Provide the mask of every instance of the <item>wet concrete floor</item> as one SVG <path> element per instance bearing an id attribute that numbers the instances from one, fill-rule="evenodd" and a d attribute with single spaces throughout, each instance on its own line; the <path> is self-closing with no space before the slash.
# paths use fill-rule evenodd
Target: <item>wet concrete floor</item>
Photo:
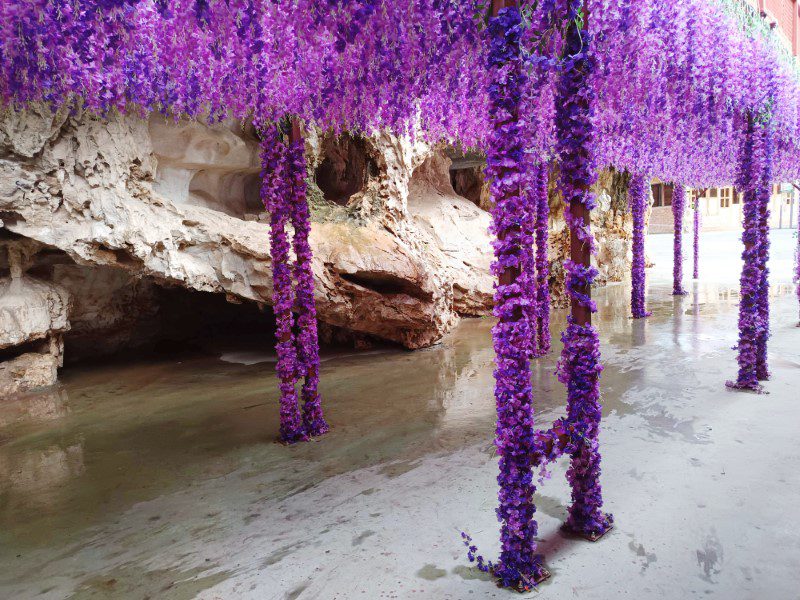
<path id="1" fill-rule="evenodd" d="M 497 557 L 496 461 L 491 444 L 494 416 L 490 319 L 467 320 L 438 347 L 414 353 L 392 350 L 325 356 L 321 385 L 332 432 L 317 442 L 286 447 L 277 444 L 277 400 L 268 340 L 240 350 L 66 368 L 59 388 L 0 404 L 0 598 L 83 599 L 414 599 L 512 598 L 516 595 L 497 588 L 467 562 L 458 532 L 468 530 L 486 557 Z M 555 465 L 537 497 L 542 552 L 554 576 L 531 595 L 544 598 L 800 598 L 800 541 L 796 520 L 800 482 L 800 334 L 797 303 L 790 284 L 793 241 L 789 230 L 773 232 L 772 378 L 764 395 L 728 391 L 723 382 L 734 375 L 739 249 L 735 233 L 705 234 L 701 282 L 686 281 L 690 296 L 671 297 L 671 236 L 650 236 L 649 305 L 654 315 L 644 322 L 628 319 L 628 284 L 615 284 L 597 292 L 604 364 L 603 485 L 607 509 L 615 514 L 616 528 L 597 544 L 566 539 L 559 532 L 569 499 L 564 460 Z M 562 413 L 566 395 L 553 374 L 559 343 L 553 354 L 533 365 L 537 415 L 544 426 Z M 566 315 L 557 310 L 552 321 L 555 340 Z"/>

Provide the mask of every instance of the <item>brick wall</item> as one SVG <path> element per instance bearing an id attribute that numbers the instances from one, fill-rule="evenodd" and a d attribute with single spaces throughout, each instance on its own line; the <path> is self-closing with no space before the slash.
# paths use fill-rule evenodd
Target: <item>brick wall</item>
<path id="1" fill-rule="evenodd" d="M 785 39 L 788 46 L 792 48 L 793 54 L 798 55 L 798 44 L 800 40 L 798 29 L 799 26 L 797 13 L 798 9 L 798 0 L 746 0 L 747 3 L 760 10 L 764 10 L 767 13 L 769 21 L 777 23 L 779 28 Z"/>

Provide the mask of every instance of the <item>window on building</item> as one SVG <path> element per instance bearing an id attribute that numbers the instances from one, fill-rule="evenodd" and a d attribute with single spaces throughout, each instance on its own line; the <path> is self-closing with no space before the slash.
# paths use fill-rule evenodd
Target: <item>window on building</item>
<path id="1" fill-rule="evenodd" d="M 718 197 L 718 189 L 716 188 L 710 188 L 709 191 L 709 197 Z"/>
<path id="2" fill-rule="evenodd" d="M 737 190 L 733 188 L 732 193 L 732 203 L 735 204 L 739 204 L 740 202 L 740 196 Z"/>
<path id="3" fill-rule="evenodd" d="M 730 207 L 731 203 L 731 188 L 722 188 L 720 191 L 720 207 L 725 208 Z"/>
<path id="4" fill-rule="evenodd" d="M 664 206 L 672 206 L 673 193 L 674 189 L 673 185 L 668 185 L 664 184 L 663 189 L 663 196 Z"/>
<path id="5" fill-rule="evenodd" d="M 658 207 L 662 206 L 661 184 L 652 184 L 651 189 L 654 201 L 653 204 L 654 207 Z"/>
<path id="6" fill-rule="evenodd" d="M 659 183 L 660 184 L 652 184 L 651 187 L 654 201 L 653 206 L 656 207 L 664 207 L 672 205 L 673 190 L 673 186 L 671 185 Z"/>

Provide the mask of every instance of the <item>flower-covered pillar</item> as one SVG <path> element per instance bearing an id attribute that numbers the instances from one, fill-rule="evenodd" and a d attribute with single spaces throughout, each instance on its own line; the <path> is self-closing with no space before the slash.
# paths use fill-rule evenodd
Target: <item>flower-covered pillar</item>
<path id="1" fill-rule="evenodd" d="M 756 351 L 756 375 L 759 381 L 768 380 L 770 376 L 767 352 L 770 333 L 769 272 L 768 265 L 770 245 L 769 234 L 770 204 L 772 189 L 773 165 L 773 134 L 772 125 L 767 117 L 760 122 L 760 154 L 761 162 L 760 169 L 756 174 L 758 185 L 756 193 L 758 208 L 758 229 L 759 233 L 758 246 L 759 285 L 758 294 L 758 315 L 760 322 L 760 327 L 758 333 Z"/>
<path id="2" fill-rule="evenodd" d="M 535 243 L 536 249 L 536 326 L 537 356 L 542 356 L 548 353 L 551 347 L 550 320 L 549 262 L 548 258 L 549 218 L 548 186 L 549 178 L 549 168 L 547 163 L 540 164 L 536 173 L 535 189 L 536 211 Z"/>
<path id="3" fill-rule="evenodd" d="M 648 201 L 647 194 L 647 181 L 641 174 L 634 174 L 631 178 L 629 189 L 629 205 L 632 213 L 633 225 L 632 237 L 631 308 L 632 317 L 636 319 L 646 317 L 650 314 L 646 309 L 645 297 L 646 285 L 644 236 L 645 216 Z"/>
<path id="4" fill-rule="evenodd" d="M 273 274 L 273 301 L 277 327 L 276 334 L 277 372 L 280 392 L 280 440 L 285 443 L 292 443 L 325 433 L 328 428 L 323 417 L 317 387 L 318 383 L 319 363 L 313 275 L 311 271 L 311 251 L 308 240 L 310 230 L 309 215 L 306 196 L 306 168 L 304 144 L 296 123 L 292 123 L 290 130 L 285 133 L 275 126 L 263 128 L 261 143 L 262 179 L 261 198 L 270 215 L 270 238 Z M 296 260 L 293 266 L 290 261 L 291 246 L 287 232 L 290 222 L 294 230 L 293 242 Z M 302 388 L 303 409 L 301 414 L 296 386 L 299 377 L 305 378 Z M 294 304 L 297 303 L 297 333 L 295 334 Z M 293 276 L 297 284 L 293 288 Z"/>
<path id="5" fill-rule="evenodd" d="M 571 463 L 567 475 L 572 488 L 572 502 L 565 527 L 591 540 L 596 540 L 612 527 L 612 517 L 602 512 L 602 498 L 600 482 L 600 458 L 598 437 L 601 414 L 599 379 L 603 368 L 601 364 L 598 332 L 590 320 L 597 307 L 591 297 L 591 286 L 598 272 L 591 264 L 591 257 L 595 250 L 590 214 L 597 202 L 592 189 L 597 177 L 595 161 L 595 134 L 593 126 L 594 95 L 590 83 L 594 62 L 584 0 L 569 0 L 567 8 L 563 68 L 556 91 L 556 116 L 557 150 L 561 165 L 560 186 L 566 204 L 565 217 L 570 230 L 570 259 L 565 262 L 567 290 L 571 301 L 571 313 L 566 331 L 561 335 L 564 347 L 559 363 L 559 378 L 567 387 L 567 420 L 572 431 L 574 446 L 571 450 Z"/>
<path id="6" fill-rule="evenodd" d="M 761 316 L 760 296 L 762 283 L 761 264 L 760 254 L 763 250 L 761 242 L 759 191 L 763 181 L 764 166 L 762 125 L 754 114 L 750 114 L 747 118 L 744 142 L 740 151 L 739 168 L 737 176 L 737 185 L 742 197 L 744 250 L 742 256 L 743 268 L 740 280 L 739 331 L 737 362 L 739 367 L 736 381 L 727 382 L 728 387 L 757 391 L 761 390 L 758 374 L 758 364 L 759 344 L 764 326 Z"/>
<path id="7" fill-rule="evenodd" d="M 532 243 L 522 226 L 528 209 L 523 188 L 526 169 L 524 127 L 519 108 L 527 80 L 520 46 L 523 24 L 515 0 L 494 0 L 489 25 L 490 50 L 488 60 L 492 79 L 489 87 L 491 132 L 487 150 L 487 171 L 494 203 L 492 214 L 492 230 L 495 236 L 492 271 L 497 277 L 494 314 L 499 320 L 492 330 L 496 356 L 495 389 L 497 416 L 495 443 L 499 457 L 499 486 L 497 516 L 501 523 L 501 553 L 498 562 L 490 567 L 501 585 L 522 590 L 530 588 L 541 576 L 540 558 L 535 554 L 537 528 L 534 515 L 531 457 L 533 450 L 533 416 L 529 353 L 531 335 L 530 322 L 526 316 L 526 296 L 521 272 L 526 244 Z"/>
<path id="8" fill-rule="evenodd" d="M 674 187 L 672 206 L 674 224 L 673 283 L 673 295 L 687 295 L 683 287 L 683 253 L 682 249 L 683 231 L 683 226 L 686 198 L 686 190 L 684 186 L 678 183 Z"/>
<path id="9" fill-rule="evenodd" d="M 294 269 L 298 334 L 295 339 L 297 362 L 297 376 L 303 378 L 301 391 L 303 404 L 303 422 L 304 432 L 307 437 L 315 437 L 326 433 L 329 427 L 323 416 L 320 397 L 318 392 L 320 361 L 316 310 L 314 294 L 314 278 L 312 268 L 312 252 L 309 241 L 310 231 L 310 214 L 307 197 L 307 170 L 304 143 L 297 122 L 292 122 L 287 161 L 290 165 L 291 171 L 289 175 L 292 189 L 291 200 L 291 221 L 294 232 L 293 239 L 293 247 L 296 258 Z"/>

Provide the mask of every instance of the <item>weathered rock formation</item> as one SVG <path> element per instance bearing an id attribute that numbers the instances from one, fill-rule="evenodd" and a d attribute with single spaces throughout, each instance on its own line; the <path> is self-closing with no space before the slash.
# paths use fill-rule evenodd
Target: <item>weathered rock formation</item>
<path id="1" fill-rule="evenodd" d="M 209 126 L 195 122 L 168 122 L 156 115 L 148 120 L 116 115 L 105 119 L 35 110 L 22 114 L 8 113 L 0 117 L 0 216 L 5 262 L 0 264 L 1 369 L 14 371 L 8 390 L 51 383 L 62 358 L 64 333 L 68 332 L 66 357 L 116 352 L 159 335 L 155 320 L 165 287 L 217 294 L 235 303 L 270 304 L 272 291 L 267 218 L 259 198 L 259 159 L 255 132 L 234 122 Z M 312 132 L 307 136 L 313 221 L 312 235 L 318 316 L 324 327 L 391 341 L 412 349 L 432 345 L 454 327 L 460 315 L 486 315 L 491 309 L 492 287 L 487 190 L 479 164 L 453 170 L 445 150 L 379 133 L 368 137 L 333 136 Z M 601 261 L 606 279 L 618 278 L 625 269 L 626 217 L 604 205 L 597 217 Z M 552 244 L 556 281 L 564 220 L 554 211 Z M 29 376 L 25 374 L 45 370 L 49 375 Z"/>

